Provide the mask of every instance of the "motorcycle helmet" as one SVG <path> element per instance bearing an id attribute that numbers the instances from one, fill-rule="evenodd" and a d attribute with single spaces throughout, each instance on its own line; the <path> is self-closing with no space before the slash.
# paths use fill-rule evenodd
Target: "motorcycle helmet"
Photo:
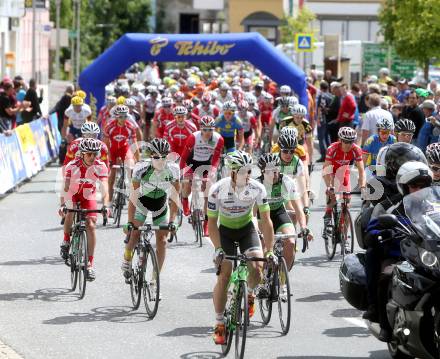
<path id="1" fill-rule="evenodd" d="M 409 186 L 416 185 L 420 188 L 425 188 L 430 186 L 432 182 L 433 178 L 432 172 L 427 164 L 420 162 L 414 161 L 410 161 L 403 164 L 399 169 L 396 176 L 396 180 L 398 191 L 404 196 L 409 195 Z"/>
<path id="2" fill-rule="evenodd" d="M 427 164 L 426 158 L 422 151 L 417 147 L 413 145 L 406 143 L 401 142 L 390 145 L 385 157 L 386 177 L 391 180 L 394 180 L 400 167 L 405 163 L 409 161 L 416 161 L 421 162 Z"/>

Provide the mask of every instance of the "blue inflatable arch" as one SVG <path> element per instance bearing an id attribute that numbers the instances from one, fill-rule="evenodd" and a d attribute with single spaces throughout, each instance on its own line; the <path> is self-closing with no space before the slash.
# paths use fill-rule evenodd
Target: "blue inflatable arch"
<path id="1" fill-rule="evenodd" d="M 79 85 L 88 95 L 90 102 L 98 108 L 104 103 L 105 91 L 105 86 L 124 72 L 134 63 L 143 61 L 174 62 L 184 61 L 191 62 L 230 61 L 248 61 L 258 68 L 279 84 L 288 84 L 297 93 L 302 104 L 307 105 L 306 78 L 304 72 L 258 33 L 201 34 L 154 34 L 128 33 L 119 39 L 80 74 Z"/>

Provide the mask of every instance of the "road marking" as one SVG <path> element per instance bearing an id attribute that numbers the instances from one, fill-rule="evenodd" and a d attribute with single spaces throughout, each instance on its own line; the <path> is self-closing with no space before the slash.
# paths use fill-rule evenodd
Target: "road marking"
<path id="1" fill-rule="evenodd" d="M 10 347 L 4 343 L 0 340 L 0 359 L 23 359 L 23 357 L 16 352 Z"/>
<path id="2" fill-rule="evenodd" d="M 368 327 L 364 320 L 356 318 L 348 317 L 344 317 L 343 319 L 352 324 L 358 327 L 362 327 L 363 328 L 368 329 Z"/>

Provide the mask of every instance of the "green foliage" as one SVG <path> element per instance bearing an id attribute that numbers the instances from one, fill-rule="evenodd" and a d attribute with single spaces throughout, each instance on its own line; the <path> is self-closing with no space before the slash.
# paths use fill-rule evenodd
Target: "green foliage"
<path id="1" fill-rule="evenodd" d="M 438 20 L 440 17 L 440 11 L 439 0 L 385 0 L 379 14 L 379 20 L 381 27 L 381 32 L 384 36 L 386 42 L 394 47 L 399 55 L 403 58 L 417 60 L 422 66 L 426 66 L 431 58 L 440 57 L 440 23 Z"/>
<path id="2" fill-rule="evenodd" d="M 283 25 L 280 26 L 281 42 L 284 43 L 289 43 L 294 41 L 295 35 L 297 33 L 313 33 L 315 32 L 312 26 L 313 21 L 316 19 L 316 15 L 304 5 L 296 17 L 288 16 L 283 19 Z"/>

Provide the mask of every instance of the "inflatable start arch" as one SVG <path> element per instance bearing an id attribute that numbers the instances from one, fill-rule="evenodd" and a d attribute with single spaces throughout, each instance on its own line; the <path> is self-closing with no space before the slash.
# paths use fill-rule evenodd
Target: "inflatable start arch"
<path id="1" fill-rule="evenodd" d="M 307 105 L 306 78 L 305 73 L 258 33 L 201 34 L 152 34 L 128 33 L 119 39 L 80 74 L 79 85 L 88 94 L 91 104 L 99 109 L 104 102 L 105 92 L 105 86 L 116 78 L 134 63 L 142 61 L 173 62 L 245 61 L 250 62 L 279 84 L 288 84 L 297 93 L 302 104 Z"/>

